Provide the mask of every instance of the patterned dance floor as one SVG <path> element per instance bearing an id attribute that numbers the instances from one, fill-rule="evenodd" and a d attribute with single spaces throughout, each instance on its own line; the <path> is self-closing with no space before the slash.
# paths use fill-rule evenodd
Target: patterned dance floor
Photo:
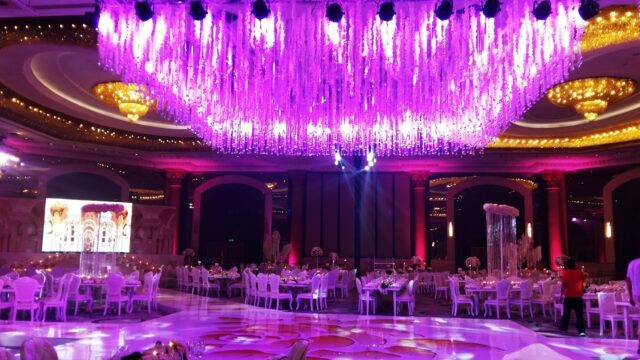
<path id="1" fill-rule="evenodd" d="M 595 338 L 547 337 L 511 321 L 499 320 L 422 317 L 363 316 L 344 314 L 323 314 L 293 313 L 263 309 L 224 300 L 166 292 L 161 295 L 161 306 L 176 308 L 176 313 L 141 322 L 131 321 L 130 315 L 114 321 L 52 323 L 0 322 L 0 346 L 15 347 L 27 336 L 47 337 L 56 347 L 61 359 L 107 359 L 120 346 L 126 345 L 130 352 L 149 348 L 158 340 L 167 342 L 171 340 L 184 341 L 200 339 L 206 344 L 204 359 L 263 359 L 286 352 L 297 339 L 310 339 L 309 359 L 501 359 L 507 354 L 521 349 L 531 344 L 542 344 L 556 352 L 573 359 L 631 359 L 638 342 L 630 340 L 615 340 Z"/>

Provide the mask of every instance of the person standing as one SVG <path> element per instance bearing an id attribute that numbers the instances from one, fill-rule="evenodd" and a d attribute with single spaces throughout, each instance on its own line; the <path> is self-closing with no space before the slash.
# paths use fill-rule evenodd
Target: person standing
<path id="1" fill-rule="evenodd" d="M 629 301 L 632 306 L 637 306 L 640 299 L 640 258 L 633 260 L 629 263 L 627 271 L 626 280 L 627 288 L 629 296 Z M 640 336 L 638 345 L 637 353 L 640 354 Z M 638 333 L 640 335 L 640 327 Z"/>
<path id="2" fill-rule="evenodd" d="M 579 336 L 585 336 L 585 327 L 583 310 L 584 306 L 583 299 L 582 299 L 585 276 L 583 272 L 576 269 L 576 264 L 574 259 L 570 258 L 565 261 L 565 267 L 561 275 L 561 294 L 564 295 L 563 310 L 563 315 L 561 320 L 560 329 L 564 331 L 568 331 L 568 326 L 572 311 L 575 311 L 576 315 L 576 323 Z"/>

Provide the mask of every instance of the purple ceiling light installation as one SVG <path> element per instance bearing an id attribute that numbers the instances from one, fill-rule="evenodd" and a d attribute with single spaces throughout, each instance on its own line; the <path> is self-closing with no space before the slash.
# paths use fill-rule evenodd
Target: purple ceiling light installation
<path id="1" fill-rule="evenodd" d="M 385 22 L 380 20 L 378 2 L 359 0 L 341 3 L 342 18 L 328 19 L 326 3 L 270 2 L 268 16 L 260 21 L 251 12 L 251 4 L 235 5 L 207 2 L 209 15 L 201 21 L 193 21 L 184 5 L 161 2 L 153 4 L 154 18 L 145 22 L 139 20 L 132 5 L 116 0 L 104 0 L 99 25 L 99 48 L 102 63 L 128 81 L 147 85 L 161 109 L 178 122 L 187 124 L 217 151 L 236 154 L 329 155 L 338 150 L 346 154 L 364 154 L 373 147 L 377 156 L 461 153 L 471 153 L 483 147 L 515 120 L 551 86 L 566 79 L 568 73 L 579 61 L 578 46 L 583 24 L 571 0 L 553 1 L 553 12 L 546 21 L 535 21 L 532 1 L 505 2 L 495 18 L 487 18 L 465 1 L 457 1 L 455 5 L 466 10 L 445 21 L 438 20 L 434 12 L 436 1 L 394 1 L 394 17 Z M 231 22 L 228 13 L 236 14 Z"/>

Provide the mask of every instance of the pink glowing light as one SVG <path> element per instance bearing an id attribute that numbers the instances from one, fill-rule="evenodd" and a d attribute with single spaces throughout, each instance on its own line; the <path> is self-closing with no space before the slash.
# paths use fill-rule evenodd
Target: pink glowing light
<path id="1" fill-rule="evenodd" d="M 146 84 L 157 99 L 165 114 L 179 122 L 190 125 L 191 129 L 219 152 L 294 155 L 332 155 L 337 147 L 344 153 L 364 153 L 373 146 L 378 156 L 476 152 L 515 121 L 550 87 L 563 80 L 581 58 L 575 50 L 584 22 L 578 21 L 573 0 L 555 0 L 553 14 L 544 22 L 536 21 L 531 12 L 532 1 L 508 1 L 495 19 L 487 19 L 471 7 L 445 22 L 434 19 L 433 2 L 395 1 L 397 14 L 391 22 L 383 22 L 376 16 L 377 2 L 361 0 L 341 4 L 346 14 L 340 23 L 330 23 L 319 3 L 271 1 L 271 16 L 259 22 L 244 5 L 209 3 L 209 15 L 201 22 L 193 22 L 183 5 L 167 2 L 154 2 L 155 18 L 146 22 L 139 22 L 131 5 L 118 0 L 104 0 L 99 25 L 99 46 L 101 62 L 128 81 Z M 233 12 L 238 18 L 230 20 L 225 12 Z"/>

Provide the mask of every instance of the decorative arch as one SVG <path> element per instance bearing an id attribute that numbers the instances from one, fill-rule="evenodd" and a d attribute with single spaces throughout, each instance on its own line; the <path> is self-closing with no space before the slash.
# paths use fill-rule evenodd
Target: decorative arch
<path id="1" fill-rule="evenodd" d="M 214 187 L 227 184 L 236 184 L 245 185 L 259 190 L 264 195 L 264 225 L 263 242 L 271 238 L 272 224 L 272 190 L 267 187 L 264 183 L 252 177 L 232 175 L 216 177 L 201 184 L 194 191 L 194 207 L 192 227 L 191 247 L 198 253 L 202 202 L 202 196 L 205 192 Z"/>
<path id="2" fill-rule="evenodd" d="M 614 227 L 613 204 L 613 191 L 622 185 L 632 180 L 640 178 L 640 168 L 635 168 L 622 173 L 613 177 L 613 179 L 606 184 L 603 188 L 604 214 L 605 229 L 603 230 L 605 233 L 605 257 L 607 263 L 615 263 L 615 235 L 613 231 Z"/>
<path id="3" fill-rule="evenodd" d="M 91 165 L 83 164 L 73 164 L 54 167 L 38 178 L 38 196 L 41 198 L 46 198 L 47 194 L 47 185 L 51 180 L 60 176 L 75 173 L 87 173 L 96 175 L 108 179 L 117 185 L 121 189 L 120 200 L 123 201 L 129 201 L 129 185 L 127 181 L 116 173 L 107 169 Z"/>
<path id="4" fill-rule="evenodd" d="M 515 191 L 522 195 L 524 199 L 524 209 L 525 231 L 533 231 L 533 204 L 532 189 L 523 185 L 516 180 L 494 176 L 480 176 L 473 177 L 463 180 L 447 189 L 446 196 L 446 206 L 447 232 L 448 236 L 447 245 L 447 259 L 451 270 L 455 270 L 455 265 L 456 261 L 455 256 L 455 233 L 451 234 L 452 229 L 456 227 L 453 226 L 455 219 L 455 210 L 454 199 L 459 193 L 469 188 L 486 185 L 494 185 L 504 187 Z"/>

